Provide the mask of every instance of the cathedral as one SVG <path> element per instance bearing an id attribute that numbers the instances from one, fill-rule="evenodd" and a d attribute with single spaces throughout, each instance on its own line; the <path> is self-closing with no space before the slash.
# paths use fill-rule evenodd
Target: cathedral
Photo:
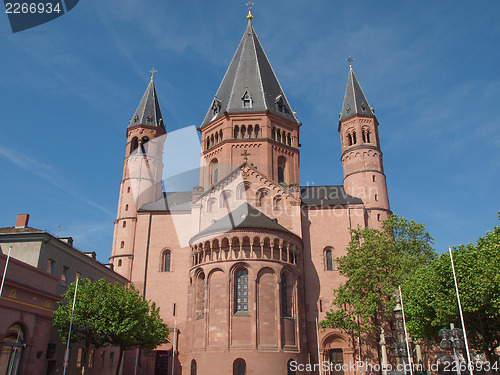
<path id="1" fill-rule="evenodd" d="M 300 122 L 287 99 L 254 29 L 250 9 L 246 29 L 215 96 L 207 99 L 208 110 L 198 129 L 201 135 L 199 183 L 188 191 L 170 191 L 167 183 L 162 184 L 164 142 L 167 136 L 167 119 L 163 120 L 153 76 L 126 130 L 125 155 L 111 259 L 114 270 L 132 282 L 147 299 L 155 302 L 170 331 L 168 342 L 151 353 L 130 351 L 125 358 L 124 374 L 300 374 L 305 365 L 326 361 L 336 364 L 349 364 L 358 361 L 359 344 L 337 329 L 318 330 L 316 322 L 324 318 L 332 303 L 332 290 L 344 282 L 336 267 L 336 259 L 344 254 L 350 239 L 349 229 L 361 226 L 379 228 L 390 212 L 377 120 L 351 66 L 347 76 L 347 85 L 338 123 L 344 179 L 341 185 L 302 186 L 300 182 Z M 321 374 L 355 374 L 350 368 L 343 371 L 329 369 Z"/>

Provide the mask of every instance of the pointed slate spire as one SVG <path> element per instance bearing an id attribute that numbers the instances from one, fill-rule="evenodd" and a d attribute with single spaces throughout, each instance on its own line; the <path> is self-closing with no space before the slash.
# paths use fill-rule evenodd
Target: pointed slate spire
<path id="1" fill-rule="evenodd" d="M 166 131 L 162 116 L 158 99 L 154 83 L 153 76 L 151 79 L 145 92 L 132 118 L 129 123 L 128 128 L 143 125 L 149 126 L 158 127 L 165 131 Z"/>
<path id="2" fill-rule="evenodd" d="M 248 25 L 232 60 L 213 100 L 201 126 L 203 126 L 221 116 L 226 112 L 231 113 L 240 113 L 263 112 L 267 110 L 290 120 L 298 122 L 288 102 L 281 86 L 253 28 L 252 23 L 253 16 L 249 12 Z"/>
<path id="3" fill-rule="evenodd" d="M 375 116 L 373 109 L 369 104 L 363 91 L 353 71 L 352 66 L 350 66 L 346 90 L 343 105 L 342 110 L 340 114 L 340 121 L 344 120 L 352 116 L 356 115 Z"/>

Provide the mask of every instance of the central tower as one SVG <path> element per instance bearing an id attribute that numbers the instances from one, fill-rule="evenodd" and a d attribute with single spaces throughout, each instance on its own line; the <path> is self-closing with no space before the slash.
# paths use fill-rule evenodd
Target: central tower
<path id="1" fill-rule="evenodd" d="M 269 62 L 252 25 L 253 16 L 249 13 L 247 27 L 233 58 L 199 129 L 202 135 L 203 155 L 201 164 L 207 166 L 200 177 L 200 185 L 205 188 L 216 183 L 236 166 L 246 161 L 268 177 L 281 184 L 291 185 L 299 184 L 299 123 Z"/>

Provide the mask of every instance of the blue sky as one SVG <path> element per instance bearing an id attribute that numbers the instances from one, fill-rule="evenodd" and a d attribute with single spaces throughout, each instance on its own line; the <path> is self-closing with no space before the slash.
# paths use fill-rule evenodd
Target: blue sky
<path id="1" fill-rule="evenodd" d="M 258 1 L 254 7 L 254 27 L 293 108 L 301 122 L 301 184 L 341 184 L 340 143 L 337 128 L 348 73 L 347 56 L 355 57 L 354 70 L 378 118 L 391 207 L 396 214 L 426 224 L 440 253 L 450 245 L 473 242 L 498 223 L 497 213 L 500 208 L 500 124 L 497 115 L 500 93 L 500 1 L 381 1 Z M 125 147 L 125 130 L 148 83 L 152 66 L 159 70 L 154 79 L 168 132 L 201 123 L 246 27 L 246 1 L 102 1 L 82 0 L 71 12 L 47 24 L 12 35 L 6 14 L 0 18 L 0 98 L 1 118 L 0 135 L 1 197 L 0 226 L 13 226 L 18 213 L 31 213 L 30 225 L 56 233 L 60 224 L 60 236 L 73 236 L 78 249 L 98 252 L 98 259 L 105 262 L 110 254 Z"/>

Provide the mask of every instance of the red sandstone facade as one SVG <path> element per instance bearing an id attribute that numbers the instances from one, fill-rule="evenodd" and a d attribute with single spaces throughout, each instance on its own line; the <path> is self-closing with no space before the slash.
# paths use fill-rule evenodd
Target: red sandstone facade
<path id="1" fill-rule="evenodd" d="M 300 124 L 291 109 L 254 32 L 250 16 L 249 25 L 200 129 L 202 145 L 199 185 L 190 192 L 162 192 L 163 144 L 166 132 L 152 79 L 127 130 L 127 143 L 111 260 L 116 272 L 131 280 L 147 299 L 155 301 L 171 330 L 169 342 L 151 355 L 129 353 L 123 373 L 160 374 L 174 374 L 286 374 L 291 363 L 312 364 L 326 360 L 348 364 L 358 359 L 359 346 L 343 333 L 335 330 L 317 331 L 316 320 L 322 320 L 332 301 L 332 289 L 345 282 L 336 269 L 335 258 L 343 255 L 350 239 L 349 229 L 359 226 L 379 227 L 390 211 L 378 132 L 378 123 L 351 68 L 339 124 L 344 181 L 342 186 L 301 187 L 299 168 Z"/>

